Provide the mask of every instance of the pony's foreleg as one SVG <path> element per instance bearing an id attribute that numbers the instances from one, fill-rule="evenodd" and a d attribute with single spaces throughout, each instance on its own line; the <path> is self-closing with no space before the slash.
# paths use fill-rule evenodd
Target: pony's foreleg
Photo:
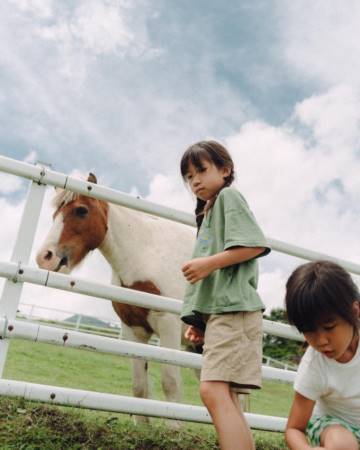
<path id="1" fill-rule="evenodd" d="M 149 322 L 159 337 L 161 346 L 179 350 L 181 346 L 181 323 L 179 317 L 169 313 L 151 311 L 149 315 Z M 161 371 L 162 387 L 167 400 L 173 402 L 179 402 L 181 399 L 181 377 L 180 368 L 172 365 L 162 364 L 161 367 Z M 180 426 L 180 422 L 172 420 L 167 422 L 169 426 L 177 428 Z"/>
<path id="2" fill-rule="evenodd" d="M 170 348 L 179 350 L 181 345 L 181 323 L 179 318 L 173 314 L 160 312 L 153 312 L 152 310 L 149 320 L 150 324 L 155 318 L 156 324 L 154 328 L 160 339 L 160 345 L 167 348 Z M 181 398 L 181 381 L 180 368 L 172 365 L 162 364 L 161 366 L 162 384 L 163 390 L 167 400 L 172 401 L 179 402 Z"/>
<path id="3" fill-rule="evenodd" d="M 134 397 L 142 398 L 146 399 L 150 397 L 149 381 L 148 376 L 148 361 L 141 359 L 132 359 L 132 383 L 133 393 Z M 123 339 L 145 344 L 149 341 L 150 335 L 146 331 L 139 327 L 139 329 L 134 329 L 130 327 L 123 323 L 122 326 L 122 335 Z M 135 422 L 139 424 L 142 423 L 149 423 L 149 418 L 145 416 L 134 416 Z"/>

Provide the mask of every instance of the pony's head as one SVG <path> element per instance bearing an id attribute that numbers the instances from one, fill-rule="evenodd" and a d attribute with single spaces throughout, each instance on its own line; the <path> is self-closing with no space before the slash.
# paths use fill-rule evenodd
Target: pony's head
<path id="1" fill-rule="evenodd" d="M 57 192 L 53 202 L 55 208 L 55 212 L 53 216 L 53 224 L 42 246 L 37 255 L 36 260 L 39 267 L 47 270 L 65 273 L 70 273 L 72 269 L 82 261 L 89 251 L 94 249 L 100 246 L 104 239 L 107 231 L 108 209 L 108 204 L 104 201 L 92 198 L 61 189 L 57 189 Z M 89 174 L 88 181 L 95 183 L 97 182 L 95 175 Z"/>

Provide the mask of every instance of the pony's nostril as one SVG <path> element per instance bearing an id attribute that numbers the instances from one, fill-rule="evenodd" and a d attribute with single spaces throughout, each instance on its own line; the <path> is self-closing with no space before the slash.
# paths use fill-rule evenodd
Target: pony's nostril
<path id="1" fill-rule="evenodd" d="M 67 266 L 68 262 L 68 258 L 69 257 L 65 256 L 61 259 L 59 266 L 59 267 L 63 266 Z"/>
<path id="2" fill-rule="evenodd" d="M 49 260 L 52 258 L 53 254 L 50 250 L 48 250 L 45 255 L 44 258 L 44 259 Z"/>

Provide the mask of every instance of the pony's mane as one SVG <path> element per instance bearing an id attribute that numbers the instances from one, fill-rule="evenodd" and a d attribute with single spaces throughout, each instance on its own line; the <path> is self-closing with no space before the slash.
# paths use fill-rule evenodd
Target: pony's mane
<path id="1" fill-rule="evenodd" d="M 65 205 L 78 198 L 79 194 L 70 191 L 64 190 L 60 190 L 62 191 L 58 191 L 53 199 L 52 203 L 56 210 Z"/>

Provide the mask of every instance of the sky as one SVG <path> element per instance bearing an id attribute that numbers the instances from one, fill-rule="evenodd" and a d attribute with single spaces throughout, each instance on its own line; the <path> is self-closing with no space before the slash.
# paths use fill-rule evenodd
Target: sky
<path id="1" fill-rule="evenodd" d="M 111 0 L 2 0 L 0 6 L 0 154 L 29 163 L 45 162 L 57 171 L 69 174 L 95 173 L 100 184 L 190 212 L 194 209 L 194 200 L 182 182 L 178 166 L 182 154 L 189 145 L 202 139 L 216 139 L 228 147 L 236 167 L 236 185 L 247 199 L 266 236 L 359 263 L 358 234 L 360 227 L 360 43 L 359 35 L 360 5 L 357 0 L 340 1 L 314 0 L 310 2 L 277 0 L 212 1 Z M 10 259 L 28 187 L 28 181 L 0 173 L 0 202 L 1 212 L 0 261 Z M 25 285 L 22 303 L 115 319 L 110 303 L 43 288 Z M 283 306 L 285 279 L 302 260 L 274 252 L 262 260 L 259 290 L 267 309 Z M 104 282 L 110 280 L 110 268 L 96 250 L 74 274 Z M 35 266 L 34 256 L 51 224 L 51 198 L 54 190 L 48 187 L 30 263 Z"/>

